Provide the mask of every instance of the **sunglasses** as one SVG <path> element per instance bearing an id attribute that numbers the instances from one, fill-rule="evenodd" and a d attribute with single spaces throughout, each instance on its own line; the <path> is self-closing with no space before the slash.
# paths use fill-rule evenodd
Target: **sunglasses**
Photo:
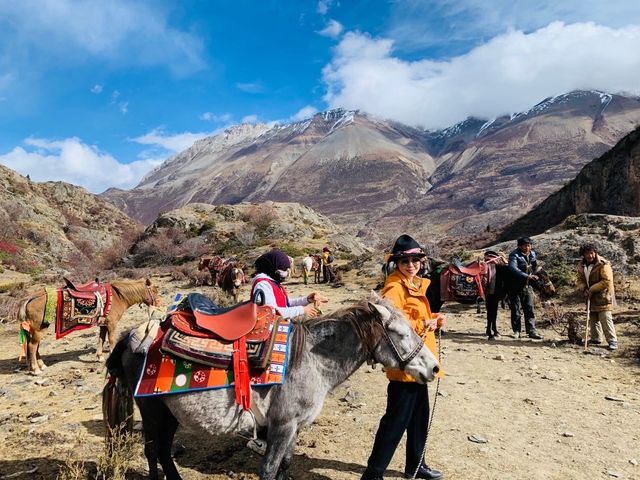
<path id="1" fill-rule="evenodd" d="M 421 259 L 419 257 L 416 257 L 412 258 L 403 258 L 398 261 L 398 263 L 402 265 L 415 264 L 419 264 L 421 263 Z"/>

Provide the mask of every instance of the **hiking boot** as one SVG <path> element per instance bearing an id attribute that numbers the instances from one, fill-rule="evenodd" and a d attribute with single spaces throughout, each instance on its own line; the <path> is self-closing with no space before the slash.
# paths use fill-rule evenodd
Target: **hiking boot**
<path id="1" fill-rule="evenodd" d="M 538 340 L 543 339 L 543 336 L 536 331 L 534 330 L 535 331 L 531 331 L 528 335 L 529 338 Z"/>
<path id="2" fill-rule="evenodd" d="M 488 335 L 488 340 L 491 341 L 495 340 L 497 338 L 493 335 Z"/>
<path id="3" fill-rule="evenodd" d="M 511 335 L 511 337 L 515 339 L 519 339 L 520 337 L 520 332 L 513 332 Z"/>
<path id="4" fill-rule="evenodd" d="M 609 350 L 617 350 L 618 348 L 618 342 L 616 341 L 610 341 L 608 346 Z"/>
<path id="5" fill-rule="evenodd" d="M 415 478 L 417 479 L 438 480 L 443 478 L 443 472 L 435 469 L 432 469 L 426 465 L 422 464 L 419 468 Z M 405 473 L 405 478 L 412 478 L 413 473 Z"/>
<path id="6" fill-rule="evenodd" d="M 603 342 L 600 340 L 595 340 L 591 339 L 590 341 L 589 339 L 589 344 L 594 345 L 599 345 Z"/>

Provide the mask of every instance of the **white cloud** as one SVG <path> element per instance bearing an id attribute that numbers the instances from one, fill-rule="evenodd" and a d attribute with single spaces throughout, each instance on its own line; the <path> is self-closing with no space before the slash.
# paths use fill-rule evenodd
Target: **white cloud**
<path id="1" fill-rule="evenodd" d="M 103 90 L 103 86 L 99 84 L 95 84 L 95 85 L 91 87 L 90 92 L 96 94 L 100 94 Z"/>
<path id="2" fill-rule="evenodd" d="M 625 0 L 558 0 L 512 0 L 508 2 L 501 0 L 396 0 L 390 4 L 390 16 L 385 37 L 393 39 L 395 47 L 401 50 L 417 50 L 425 48 L 442 47 L 446 55 L 450 55 L 454 46 L 461 53 L 489 38 L 502 34 L 509 30 L 521 30 L 525 32 L 531 32 L 546 26 L 555 21 L 561 21 L 567 24 L 595 22 L 601 25 L 617 28 L 640 23 L 640 9 L 636 3 Z"/>
<path id="3" fill-rule="evenodd" d="M 333 0 L 319 0 L 317 6 L 317 12 L 321 14 L 321 15 L 325 15 L 328 12 L 329 8 L 333 2 Z"/>
<path id="4" fill-rule="evenodd" d="M 201 120 L 213 122 L 224 123 L 229 123 L 233 118 L 230 113 L 226 113 L 219 115 L 215 114 L 211 112 L 203 112 L 198 118 Z"/>
<path id="5" fill-rule="evenodd" d="M 118 105 L 120 112 L 124 115 L 126 115 L 128 112 L 128 102 L 120 102 Z"/>
<path id="6" fill-rule="evenodd" d="M 72 0 L 23 0 L 16 2 L 0 2 L 0 29 L 12 39 L 2 49 L 8 57 L 28 52 L 31 65 L 41 62 L 55 64 L 61 61 L 79 63 L 88 58 L 97 58 L 119 67 L 134 66 L 165 66 L 177 75 L 185 75 L 202 69 L 204 65 L 202 41 L 193 34 L 170 26 L 170 13 L 161 3 L 153 1 L 130 2 L 126 0 L 94 1 L 79 2 Z"/>
<path id="7" fill-rule="evenodd" d="M 194 142 L 208 136 L 214 135 L 218 132 L 204 132 L 198 133 L 186 132 L 179 134 L 166 134 L 162 128 L 158 128 L 144 135 L 131 139 L 135 142 L 144 145 L 148 145 L 160 147 L 167 151 L 169 154 L 178 153 L 192 146 Z"/>
<path id="8" fill-rule="evenodd" d="M 640 39 L 640 25 L 616 29 L 588 23 L 567 25 L 557 22 L 529 34 L 514 30 L 498 36 L 465 54 L 446 61 L 419 60 L 405 61 L 392 54 L 393 41 L 386 39 L 374 39 L 366 34 L 348 32 L 335 50 L 333 60 L 322 70 L 327 89 L 325 99 L 329 106 L 363 110 L 376 115 L 430 128 L 449 126 L 471 115 L 483 118 L 490 118 L 506 113 L 521 111 L 549 96 L 568 92 L 575 89 L 598 89 L 614 93 L 621 92 L 640 93 L 640 56 L 636 54 Z"/>
<path id="9" fill-rule="evenodd" d="M 264 90 L 264 86 L 260 83 L 262 82 L 253 82 L 251 83 L 238 83 L 237 82 L 236 87 L 241 90 L 248 93 L 262 93 Z"/>
<path id="10" fill-rule="evenodd" d="M 311 117 L 317 113 L 318 111 L 315 107 L 308 105 L 299 110 L 298 112 L 294 114 L 291 118 L 292 121 L 299 121 L 307 119 Z"/>
<path id="11" fill-rule="evenodd" d="M 94 193 L 99 193 L 111 187 L 127 189 L 131 188 L 137 184 L 145 174 L 161 162 L 150 160 L 141 160 L 126 164 L 121 163 L 108 153 L 100 151 L 97 147 L 85 144 L 77 137 L 54 141 L 45 139 L 29 138 L 24 141 L 25 147 L 18 146 L 8 153 L 0 156 L 0 163 L 24 175 L 29 175 L 33 181 L 62 181 L 82 186 Z"/>
<path id="12" fill-rule="evenodd" d="M 250 114 L 252 115 L 247 115 L 242 118 L 241 122 L 242 124 L 247 123 L 257 123 L 258 121 L 258 115 L 254 114 Z"/>
<path id="13" fill-rule="evenodd" d="M 337 38 L 342 32 L 344 27 L 340 23 L 335 20 L 331 19 L 327 23 L 324 29 L 320 30 L 318 33 L 321 35 L 333 38 Z"/>

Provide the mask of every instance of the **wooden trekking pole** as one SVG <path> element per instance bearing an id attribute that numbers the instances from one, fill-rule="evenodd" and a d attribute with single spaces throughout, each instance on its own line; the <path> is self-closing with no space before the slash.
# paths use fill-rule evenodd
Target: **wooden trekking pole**
<path id="1" fill-rule="evenodd" d="M 584 349 L 586 350 L 588 345 L 589 331 L 590 310 L 590 297 L 587 298 L 586 319 L 586 327 L 585 332 Z"/>

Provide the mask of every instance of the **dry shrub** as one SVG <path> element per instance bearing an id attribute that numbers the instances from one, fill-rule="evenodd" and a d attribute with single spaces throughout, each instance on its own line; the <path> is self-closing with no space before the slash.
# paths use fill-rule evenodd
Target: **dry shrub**
<path id="1" fill-rule="evenodd" d="M 140 449 L 141 444 L 139 435 L 135 433 L 123 432 L 121 427 L 117 427 L 112 433 L 110 442 L 106 443 L 103 451 L 97 462 L 97 469 L 96 480 L 125 480 L 127 471 L 132 469 L 137 460 L 142 457 Z"/>
<path id="2" fill-rule="evenodd" d="M 581 343 L 584 337 L 585 321 L 585 315 L 581 315 L 577 312 L 571 311 L 565 307 L 552 302 L 548 302 L 543 305 L 544 311 L 544 319 L 548 321 L 551 328 L 557 333 L 562 336 L 566 336 L 571 343 Z"/>
<path id="3" fill-rule="evenodd" d="M 84 460 L 77 459 L 78 453 L 86 442 L 85 433 L 81 432 L 76 435 L 71 450 L 66 451 L 62 459 L 62 464 L 55 480 L 86 480 L 88 473 Z"/>
<path id="4" fill-rule="evenodd" d="M 253 205 L 246 211 L 242 217 L 242 220 L 255 227 L 259 233 L 263 233 L 277 218 L 277 213 L 275 208 L 273 205 L 262 204 L 258 205 Z"/>

